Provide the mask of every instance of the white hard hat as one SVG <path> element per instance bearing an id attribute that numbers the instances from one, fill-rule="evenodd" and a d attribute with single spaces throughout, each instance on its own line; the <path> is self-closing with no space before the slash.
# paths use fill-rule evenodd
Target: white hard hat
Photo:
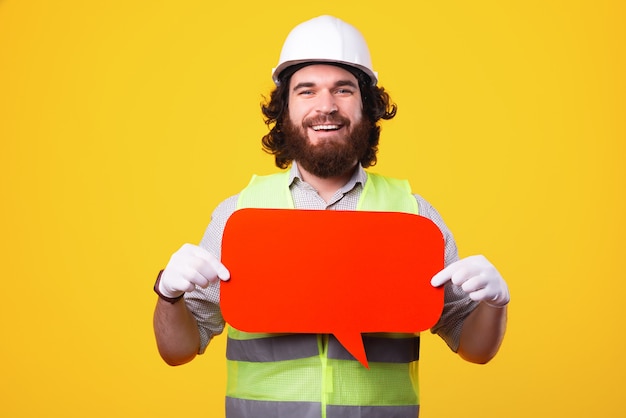
<path id="1" fill-rule="evenodd" d="M 282 49 L 277 67 L 272 70 L 272 78 L 277 86 L 279 82 L 279 76 L 286 69 L 294 65 L 305 63 L 324 62 L 344 64 L 361 70 L 370 77 L 372 86 L 377 84 L 377 74 L 372 68 L 371 57 L 365 39 L 357 29 L 349 24 L 333 16 L 323 15 L 304 22 L 295 27 L 287 36 Z"/>

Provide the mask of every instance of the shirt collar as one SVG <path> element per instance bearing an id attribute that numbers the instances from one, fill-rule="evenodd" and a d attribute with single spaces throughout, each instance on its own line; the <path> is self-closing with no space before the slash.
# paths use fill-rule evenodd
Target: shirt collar
<path id="1" fill-rule="evenodd" d="M 367 178 L 367 174 L 360 162 L 357 167 L 349 181 L 340 189 L 343 194 L 351 190 L 358 184 L 364 186 L 366 182 Z M 290 169 L 289 178 L 289 185 L 291 186 L 297 177 L 298 181 L 303 181 L 300 171 L 298 168 L 296 161 L 293 161 Z"/>

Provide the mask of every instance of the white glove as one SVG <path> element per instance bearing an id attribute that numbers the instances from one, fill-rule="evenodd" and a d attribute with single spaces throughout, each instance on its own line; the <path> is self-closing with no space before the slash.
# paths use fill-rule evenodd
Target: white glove
<path id="1" fill-rule="evenodd" d="M 471 299 L 477 301 L 483 301 L 487 304 L 494 307 L 504 307 L 510 300 L 509 290 L 507 285 L 495 267 L 482 255 L 475 255 L 457 261 L 451 264 L 435 275 L 430 281 L 433 286 L 438 287 L 450 281 L 455 285 L 461 287 L 464 292 L 468 293 Z"/>
<path id="2" fill-rule="evenodd" d="M 211 283 L 215 283 L 218 279 L 225 280 L 229 280 L 230 274 L 226 267 L 209 252 L 198 246 L 190 244 L 184 244 L 181 248 L 172 255 L 166 267 L 163 272 L 158 286 L 159 290 L 164 296 L 172 298 L 178 297 L 184 293 L 193 291 L 197 285 L 205 289 Z"/>

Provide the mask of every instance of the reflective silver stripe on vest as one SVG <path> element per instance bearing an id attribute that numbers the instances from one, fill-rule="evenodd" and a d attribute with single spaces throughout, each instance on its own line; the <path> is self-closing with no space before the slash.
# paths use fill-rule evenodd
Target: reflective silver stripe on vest
<path id="1" fill-rule="evenodd" d="M 419 405 L 393 406 L 335 406 L 329 405 L 327 408 L 326 418 L 417 418 L 419 415 Z"/>
<path id="2" fill-rule="evenodd" d="M 302 418 L 321 418 L 321 403 L 305 402 L 288 402 L 260 401 L 226 397 L 226 418 L 281 418 L 285 417 Z"/>
<path id="3" fill-rule="evenodd" d="M 291 334 L 285 335 L 245 340 L 238 340 L 228 337 L 226 354 L 227 360 L 254 362 L 268 362 L 300 359 L 319 355 L 319 349 L 317 343 L 317 336 L 313 334 Z M 407 363 L 419 360 L 420 336 L 413 336 L 405 338 L 393 338 L 365 335 L 363 341 L 368 361 L 375 362 L 400 363 Z M 328 359 L 354 360 L 353 356 L 344 348 L 334 336 L 330 336 L 328 343 Z"/>
<path id="4" fill-rule="evenodd" d="M 226 397 L 226 418 L 273 418 L 277 417 L 310 418 L 321 418 L 321 404 L 308 402 L 291 402 L 259 401 Z M 326 418 L 417 418 L 419 414 L 419 405 L 391 406 L 340 406 L 328 405 L 326 411 Z"/>
<path id="5" fill-rule="evenodd" d="M 319 351 L 317 343 L 317 336 L 314 334 L 290 334 L 278 336 L 244 340 L 240 340 L 228 338 L 227 343 L 226 356 L 228 360 L 254 362 L 269 362 L 300 359 L 319 355 Z"/>
<path id="6" fill-rule="evenodd" d="M 363 340 L 368 362 L 407 363 L 419 360 L 420 336 L 413 336 L 406 338 L 391 338 L 376 336 L 364 335 Z M 334 336 L 330 336 L 328 346 L 328 358 L 344 360 L 354 360 L 354 358 L 341 344 Z"/>

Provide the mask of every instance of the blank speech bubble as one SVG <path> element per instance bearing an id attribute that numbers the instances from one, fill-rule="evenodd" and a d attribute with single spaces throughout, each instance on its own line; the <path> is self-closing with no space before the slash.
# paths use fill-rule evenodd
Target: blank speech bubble
<path id="1" fill-rule="evenodd" d="M 300 333 L 333 334 L 352 355 L 367 368 L 367 359 L 361 334 L 377 332 L 414 333 L 428 329 L 436 323 L 443 309 L 443 288 L 434 288 L 429 280 L 444 267 L 444 239 L 438 227 L 428 219 L 418 215 L 390 212 L 341 211 L 274 209 L 246 209 L 233 212 L 225 227 L 222 248 L 222 262 L 231 272 L 231 280 L 221 283 L 221 309 L 225 321 L 240 331 L 259 333 Z"/>

